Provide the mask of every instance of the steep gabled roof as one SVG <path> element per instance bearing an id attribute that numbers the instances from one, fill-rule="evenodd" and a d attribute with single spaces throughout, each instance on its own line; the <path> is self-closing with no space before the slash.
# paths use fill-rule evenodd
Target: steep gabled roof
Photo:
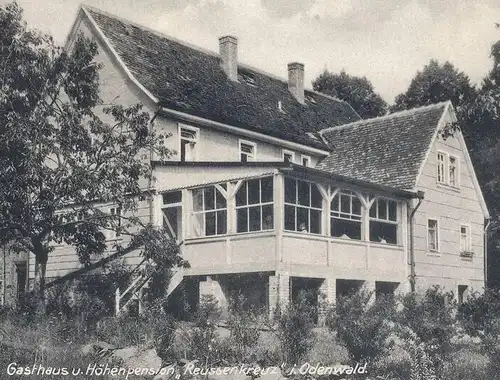
<path id="1" fill-rule="evenodd" d="M 359 120 L 359 115 L 345 102 L 313 91 L 305 90 L 306 104 L 300 104 L 290 92 L 286 81 L 241 64 L 238 66 L 239 82 L 234 82 L 228 79 L 221 67 L 219 55 L 190 46 L 168 37 L 90 7 L 81 8 L 119 57 L 125 68 L 158 102 L 160 106 L 287 140 L 323 149 L 327 148 L 322 140 L 310 137 L 307 132 L 317 132 L 323 129 Z"/>
<path id="2" fill-rule="evenodd" d="M 439 122 L 450 103 L 445 102 L 379 117 L 360 121 L 324 130 L 321 134 L 332 146 L 332 153 L 320 162 L 316 168 L 353 178 L 399 189 L 411 189 L 415 188 L 420 169 L 438 129 Z"/>

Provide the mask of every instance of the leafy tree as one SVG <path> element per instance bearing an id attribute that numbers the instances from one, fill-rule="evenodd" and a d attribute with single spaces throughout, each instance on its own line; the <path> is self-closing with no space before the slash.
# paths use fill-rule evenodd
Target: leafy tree
<path id="1" fill-rule="evenodd" d="M 89 266 L 91 256 L 101 254 L 109 247 L 105 232 L 110 229 L 131 238 L 129 247 L 115 247 L 118 251 L 142 247 L 146 257 L 151 257 L 157 250 L 167 258 L 166 262 L 171 266 L 183 264 L 176 249 L 165 253 L 156 243 L 163 243 L 161 235 L 134 215 L 139 199 L 148 195 L 146 191 L 152 174 L 149 158 L 152 151 L 164 158 L 171 153 L 160 145 L 160 137 L 153 131 L 151 115 L 139 106 L 104 105 L 99 96 L 99 70 L 102 66 L 94 61 L 98 45 L 80 34 L 69 51 L 55 45 L 52 37 L 30 29 L 22 19 L 22 9 L 15 3 L 0 7 L 0 126 L 0 242 L 31 253 L 35 258 L 35 287 L 43 301 L 46 265 L 55 243 L 64 243 L 74 246 L 81 262 Z M 117 205 L 112 215 L 102 208 L 103 204 Z"/>
<path id="2" fill-rule="evenodd" d="M 454 106 L 459 110 L 464 105 L 474 99 L 476 91 L 469 78 L 466 74 L 456 69 L 449 61 L 441 65 L 437 60 L 431 60 L 428 64 L 424 66 L 423 70 L 418 72 L 412 80 L 409 87 L 406 92 L 399 95 L 395 98 L 395 102 L 390 111 L 396 111 L 428 105 L 444 101 L 451 100 Z"/>
<path id="3" fill-rule="evenodd" d="M 326 70 L 313 81 L 313 86 L 314 90 L 318 91 L 345 101 L 350 104 L 357 113 L 363 118 L 369 118 L 384 115 L 387 110 L 387 104 L 379 94 L 375 93 L 373 86 L 369 80 L 365 77 L 358 77 L 349 75 L 343 70 L 338 74 L 331 73 Z"/>
<path id="4" fill-rule="evenodd" d="M 500 174 L 499 170 L 500 162 L 500 40 L 491 46 L 490 55 L 493 61 L 492 67 L 483 80 L 477 96 L 467 107 L 462 125 L 465 130 L 467 142 L 471 149 L 471 156 L 487 203 L 492 217 L 492 221 L 489 231 L 488 238 L 489 258 L 488 262 L 489 266 L 488 271 L 489 286 L 500 287 L 500 260 L 499 256 L 500 238 L 499 208 L 500 196 Z"/>

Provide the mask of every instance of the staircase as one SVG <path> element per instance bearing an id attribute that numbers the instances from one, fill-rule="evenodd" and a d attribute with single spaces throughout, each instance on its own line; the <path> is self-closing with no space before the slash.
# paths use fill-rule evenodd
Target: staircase
<path id="1" fill-rule="evenodd" d="M 129 287 L 122 292 L 119 287 L 116 289 L 115 296 L 115 316 L 117 316 L 130 305 L 134 302 L 137 302 L 138 308 L 138 313 L 141 314 L 143 305 L 142 296 L 144 289 L 148 288 L 151 279 L 151 275 L 147 275 L 141 274 L 135 279 Z M 177 268 L 170 280 L 167 290 L 167 298 L 180 284 L 184 277 L 184 273 L 183 268 Z M 144 262 L 139 265 L 144 266 Z"/>

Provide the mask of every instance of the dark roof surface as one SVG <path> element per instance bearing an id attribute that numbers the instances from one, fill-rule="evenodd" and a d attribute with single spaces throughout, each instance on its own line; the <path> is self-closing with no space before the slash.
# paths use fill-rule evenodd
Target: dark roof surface
<path id="1" fill-rule="evenodd" d="M 307 133 L 359 120 L 359 115 L 345 102 L 311 91 L 306 90 L 306 105 L 301 105 L 289 91 L 287 82 L 242 65 L 239 66 L 239 82 L 234 82 L 228 79 L 221 67 L 218 54 L 209 53 L 183 44 L 136 25 L 89 7 L 85 8 L 135 78 L 160 101 L 160 105 L 169 108 L 227 124 L 308 145 L 326 149 L 323 141 L 309 137 Z M 281 101 L 282 111 L 277 107 Z"/>
<path id="2" fill-rule="evenodd" d="M 360 121 L 323 131 L 323 136 L 332 146 L 332 153 L 317 165 L 317 169 L 325 170 L 332 173 L 399 189 L 410 189 L 414 188 L 420 167 L 428 150 L 440 119 L 449 103 L 440 103 L 433 105 L 404 111 L 381 117 Z"/>

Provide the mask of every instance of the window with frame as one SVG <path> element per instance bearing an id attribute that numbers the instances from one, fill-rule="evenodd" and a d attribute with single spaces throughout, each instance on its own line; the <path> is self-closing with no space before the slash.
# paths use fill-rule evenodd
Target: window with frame
<path id="1" fill-rule="evenodd" d="M 445 158 L 445 154 L 441 152 L 438 152 L 437 157 L 437 182 L 440 183 L 444 184 L 446 183 Z"/>
<path id="2" fill-rule="evenodd" d="M 458 162 L 457 157 L 451 155 L 449 156 L 448 165 L 448 175 L 449 185 L 454 187 L 458 187 Z"/>
<path id="3" fill-rule="evenodd" d="M 282 153 L 282 158 L 284 162 L 293 163 L 295 159 L 295 153 L 291 151 L 283 150 Z"/>
<path id="4" fill-rule="evenodd" d="M 460 228 L 460 252 L 469 252 L 471 249 L 471 237 L 470 230 L 469 226 L 465 225 L 461 225 Z"/>
<path id="5" fill-rule="evenodd" d="M 331 236 L 345 238 L 361 240 L 362 222 L 362 207 L 361 202 L 357 195 L 353 192 L 344 190 L 337 193 L 331 201 L 331 216 L 330 220 L 331 230 Z"/>
<path id="6" fill-rule="evenodd" d="M 162 194 L 162 224 L 163 228 L 171 239 L 178 240 L 181 234 L 182 216 L 182 191 L 175 191 Z"/>
<path id="7" fill-rule="evenodd" d="M 306 167 L 310 167 L 310 163 L 311 161 L 310 157 L 305 155 L 301 155 L 301 160 L 302 165 Z"/>
<path id="8" fill-rule="evenodd" d="M 434 219 L 428 219 L 428 247 L 429 251 L 431 251 L 435 252 L 439 250 L 439 231 L 438 220 Z"/>
<path id="9" fill-rule="evenodd" d="M 273 177 L 267 177 L 265 178 L 255 179 L 244 181 L 236 194 L 236 211 L 237 233 L 256 231 L 270 230 L 274 228 L 273 201 Z"/>
<path id="10" fill-rule="evenodd" d="M 217 186 L 211 186 L 192 190 L 192 203 L 193 207 L 191 225 L 191 236 L 196 237 L 222 235 L 227 233 L 227 201 L 220 189 L 227 190 L 225 183 Z"/>
<path id="11" fill-rule="evenodd" d="M 109 235 L 110 240 L 119 238 L 121 235 L 122 217 L 121 219 L 122 213 L 122 211 L 120 206 L 119 206 L 110 207 L 109 212 L 109 214 L 112 216 L 111 221 L 111 227 L 112 225 Z"/>
<path id="12" fill-rule="evenodd" d="M 240 141 L 239 144 L 240 154 L 240 158 L 241 162 L 243 162 L 254 161 L 256 157 L 256 145 L 255 143 Z"/>
<path id="13" fill-rule="evenodd" d="M 301 180 L 285 177 L 285 206 L 284 213 L 286 230 L 321 234 L 322 203 L 323 199 L 318 189 L 316 184 Z"/>
<path id="14" fill-rule="evenodd" d="M 198 129 L 196 128 L 184 126 L 179 126 L 180 146 L 180 161 L 184 162 L 187 161 L 191 161 L 195 160 L 196 146 L 198 139 Z"/>
<path id="15" fill-rule="evenodd" d="M 369 213 L 369 229 L 370 241 L 394 244 L 398 244 L 398 215 L 397 211 L 398 203 L 393 200 L 382 198 L 376 198 L 371 205 Z"/>

